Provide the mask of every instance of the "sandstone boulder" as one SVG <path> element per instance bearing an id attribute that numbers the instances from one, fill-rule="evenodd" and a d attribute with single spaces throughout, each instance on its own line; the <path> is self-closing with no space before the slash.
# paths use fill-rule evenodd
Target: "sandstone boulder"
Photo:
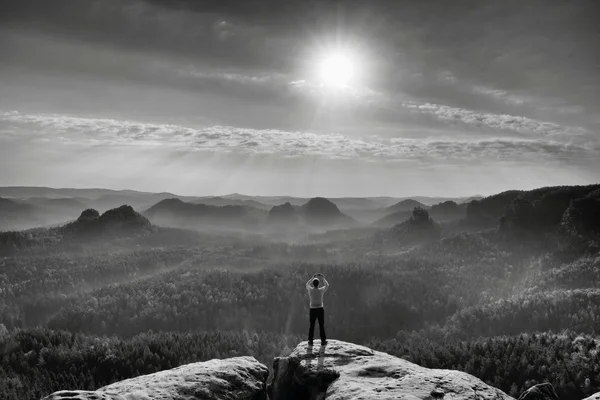
<path id="1" fill-rule="evenodd" d="M 466 373 L 457 371 L 425 368 L 399 358 L 361 346 L 331 339 L 326 346 L 309 347 L 307 342 L 300 343 L 288 357 L 275 358 L 274 363 L 274 378 L 268 389 L 271 400 L 350 400 L 418 399 L 429 400 L 437 399 L 468 400 L 514 400 L 503 392 Z"/>
<path id="2" fill-rule="evenodd" d="M 95 391 L 60 391 L 47 396 L 42 400 L 183 400 L 266 400 L 266 383 L 268 375 L 268 368 L 252 357 L 236 357 L 222 360 L 216 359 L 205 362 L 192 363 L 168 370 L 120 381 L 101 388 Z"/>

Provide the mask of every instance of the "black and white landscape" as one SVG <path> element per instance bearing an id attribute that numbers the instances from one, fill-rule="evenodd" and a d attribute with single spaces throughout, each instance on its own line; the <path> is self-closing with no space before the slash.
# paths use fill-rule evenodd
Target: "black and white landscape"
<path id="1" fill-rule="evenodd" d="M 307 323 L 304 281 L 317 270 L 324 273 L 333 285 L 326 297 L 328 331 L 332 338 L 364 345 L 428 367 L 462 370 L 515 397 L 534 383 L 549 381 L 564 399 L 591 394 L 598 389 L 596 344 L 600 309 L 600 185 L 547 187 L 528 191 L 509 191 L 478 199 L 320 198 L 265 198 L 234 195 L 201 199 L 149 193 L 35 188 L 2 188 L 2 203 L 2 230 L 0 234 L 2 382 L 2 398 L 37 398 L 62 388 L 94 389 L 118 380 L 170 368 L 194 361 L 250 355 L 267 365 L 306 338 Z M 126 196 L 131 204 L 100 211 L 86 207 Z M 52 226 L 12 231 L 7 227 L 32 224 L 32 214 L 40 221 L 60 221 Z M 52 208 L 49 204 L 73 204 L 71 211 L 63 207 Z"/>
<path id="2" fill-rule="evenodd" d="M 318 400 L 383 399 L 575 400 L 600 398 L 600 6 L 597 0 L 0 0 L 0 400 Z M 324 318 L 327 340 L 317 326 L 318 339 L 310 344 L 309 325 Z"/>

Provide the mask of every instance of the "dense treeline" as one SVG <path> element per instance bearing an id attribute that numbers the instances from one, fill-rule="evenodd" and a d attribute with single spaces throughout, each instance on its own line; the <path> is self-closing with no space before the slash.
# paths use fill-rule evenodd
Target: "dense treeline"
<path id="1" fill-rule="evenodd" d="M 350 341 L 364 340 L 372 336 L 388 337 L 403 329 L 418 329 L 426 322 L 437 321 L 451 315 L 461 306 L 460 301 L 447 284 L 459 285 L 443 271 L 414 260 L 406 261 L 404 268 L 396 268 L 397 264 L 383 265 L 377 268 L 362 266 L 299 263 L 242 273 L 221 269 L 184 268 L 164 273 L 159 276 L 122 285 L 101 288 L 86 296 L 86 300 L 75 298 L 48 322 L 49 327 L 87 333 L 115 334 L 130 336 L 150 329 L 157 330 L 165 329 L 183 331 L 220 329 L 224 330 L 251 329 L 285 333 L 302 333 L 306 332 L 307 304 L 304 282 L 312 273 L 319 271 L 331 277 L 331 287 L 326 300 L 328 309 L 327 324 L 332 335 Z"/>
<path id="2" fill-rule="evenodd" d="M 184 267 L 211 268 L 216 266 L 240 270 L 255 270 L 264 267 L 273 260 L 316 259 L 324 259 L 328 256 L 321 246 L 273 244 L 267 246 L 263 243 L 254 244 L 241 239 L 214 237 L 194 246 L 135 245 L 130 247 L 125 244 L 78 252 L 69 252 L 61 250 L 23 254 L 0 258 L 0 319 L 8 328 L 32 326 L 43 322 L 71 300 L 86 301 L 88 293 L 95 289 L 112 284 L 122 284 L 170 270 Z M 156 240 L 148 237 L 144 240 Z M 177 235 L 182 233 L 174 230 Z M 312 256 L 302 256 L 307 253 Z"/>
<path id="3" fill-rule="evenodd" d="M 442 324 L 458 311 L 496 301 L 514 295 L 515 285 L 546 259 L 542 255 L 532 255 L 493 240 L 489 235 L 476 233 L 455 235 L 399 255 L 363 255 L 356 263 L 317 263 L 280 261 L 301 258 L 303 251 L 312 251 L 319 246 L 286 246 L 282 245 L 185 247 L 148 248 L 110 253 L 89 253 L 77 256 L 65 254 L 12 257 L 2 259 L 3 273 L 0 277 L 7 284 L 0 292 L 0 312 L 6 327 L 23 327 L 43 323 L 49 318 L 48 326 L 93 334 L 117 334 L 131 336 L 151 329 L 185 331 L 219 329 L 251 329 L 279 332 L 303 333 L 306 329 L 304 281 L 314 272 L 319 271 L 332 277 L 332 288 L 328 294 L 328 325 L 338 337 L 354 341 L 377 337 L 388 337 L 403 329 L 420 329 L 433 324 Z M 572 327 L 571 321 L 584 321 L 569 314 L 558 323 L 540 322 L 542 329 L 560 329 Z M 531 326 L 525 323 L 512 323 L 516 333 Z M 495 311 L 480 320 L 485 327 L 487 319 L 501 318 Z M 568 294 L 563 296 L 562 303 L 573 301 Z M 586 332 L 593 326 L 586 322 Z M 554 274 L 555 268 L 544 272 Z M 596 298 L 584 298 L 588 303 Z M 510 312 L 505 318 L 512 321 Z"/>
<path id="4" fill-rule="evenodd" d="M 580 399 L 600 391 L 600 343 L 596 335 L 586 335 L 571 331 L 566 331 L 561 334 L 543 333 L 522 334 L 511 336 L 489 337 L 466 341 L 454 341 L 448 340 L 438 341 L 424 339 L 422 335 L 417 333 L 401 333 L 393 340 L 374 340 L 366 344 L 370 347 L 401 357 L 425 367 L 459 370 L 471 374 L 517 398 L 525 390 L 535 384 L 545 382 L 552 383 L 560 399 Z"/>
<path id="5" fill-rule="evenodd" d="M 382 241 L 371 231 L 332 232 L 311 238 L 311 244 L 275 243 L 259 235 L 229 232 L 227 236 L 155 227 L 127 207 L 103 217 L 89 211 L 67 229 L 44 229 L 0 234 L 0 299 L 0 399 L 36 398 L 58 389 L 73 388 L 92 389 L 118 380 L 208 358 L 248 354 L 270 366 L 273 357 L 289 350 L 305 337 L 307 326 L 307 301 L 304 283 L 314 272 L 324 272 L 332 285 L 325 298 L 327 331 L 330 337 L 369 345 L 428 367 L 462 369 L 515 396 L 534 383 L 549 380 L 563 398 L 582 398 L 599 390 L 597 337 L 600 297 L 599 216 L 600 192 L 597 186 L 544 188 L 531 192 L 511 191 L 468 204 L 466 221 L 436 225 L 435 233 L 415 241 L 396 229 L 393 241 Z M 110 228 L 130 233 L 112 238 Z M 573 333 L 556 335 L 567 328 Z"/>
<path id="6" fill-rule="evenodd" d="M 266 333 L 250 333 L 246 331 L 228 332 L 197 332 L 185 334 L 167 333 L 145 333 L 126 340 L 115 337 L 97 337 L 39 328 L 25 331 L 0 332 L 0 398 L 4 400 L 37 400 L 55 391 L 67 388 L 72 389 L 93 390 L 116 381 L 171 368 L 188 363 L 244 355 L 253 356 L 266 365 L 271 367 L 273 358 L 290 352 L 302 338 L 296 336 Z"/>
<path id="7" fill-rule="evenodd" d="M 148 249 L 141 249 L 137 251 L 116 251 L 112 253 L 90 253 L 76 256 L 66 253 L 0 258 L 1 273 L 0 278 L 0 319 L 8 328 L 34 325 L 43 321 L 46 316 L 67 303 L 67 295 L 85 292 L 111 283 L 136 279 L 161 270 L 171 268 L 193 257 L 202 257 L 184 248 L 173 248 L 168 251 Z"/>
<path id="8" fill-rule="evenodd" d="M 510 298 L 480 303 L 493 287 L 483 285 L 485 262 L 478 273 L 469 273 L 472 267 L 446 269 L 420 259 L 408 258 L 401 263 L 381 264 L 377 267 L 361 265 L 295 264 L 241 274 L 226 270 L 180 269 L 124 286 L 107 287 L 94 291 L 86 301 L 73 300 L 48 322 L 49 327 L 89 333 L 132 335 L 149 329 L 187 331 L 198 329 L 253 329 L 274 332 L 304 333 L 306 326 L 306 296 L 303 286 L 305 277 L 317 270 L 335 278 L 326 300 L 328 309 L 327 324 L 336 337 L 352 341 L 366 340 L 371 337 L 388 337 L 401 330 L 420 329 L 441 324 L 448 336 L 466 338 L 535 331 L 560 330 L 568 328 L 588 333 L 599 331 L 600 292 L 596 289 L 538 291 L 531 289 Z M 494 277 L 495 270 L 486 273 L 492 285 L 503 280 Z M 513 279 L 510 269 L 503 279 Z"/>
<path id="9" fill-rule="evenodd" d="M 533 275 L 524 283 L 525 287 L 544 289 L 562 288 L 566 289 L 587 288 L 596 288 L 600 287 L 600 255 L 593 257 L 583 257 L 571 263 L 560 265 Z"/>
<path id="10" fill-rule="evenodd" d="M 80 221 L 56 228 L 39 228 L 22 231 L 0 231 L 0 257 L 14 256 L 19 257 L 32 254 L 41 255 L 66 252 L 75 254 L 79 253 L 104 251 L 109 253 L 117 249 L 123 250 L 137 247 L 192 246 L 202 245 L 245 244 L 246 246 L 254 241 L 253 235 L 247 234 L 210 235 L 188 230 L 162 227 L 145 227 L 138 232 L 134 231 L 130 236 L 101 234 L 87 226 L 87 222 Z"/>
<path id="11" fill-rule="evenodd" d="M 497 289 L 509 287 L 507 280 L 513 264 L 524 258 L 501 249 L 474 233 L 443 241 L 412 253 L 384 256 L 341 247 L 313 245 L 303 246 L 271 243 L 249 244 L 242 241 L 210 242 L 203 246 L 133 247 L 138 250 L 119 248 L 80 253 L 51 252 L 44 254 L 20 255 L 1 259 L 3 287 L 0 291 L 0 311 L 3 323 L 9 328 L 32 326 L 54 316 L 51 326 L 93 333 L 115 333 L 131 335 L 150 329 L 235 329 L 250 328 L 281 332 L 291 328 L 296 333 L 305 331 L 303 280 L 317 270 L 335 277 L 328 301 L 333 311 L 330 322 L 349 340 L 357 340 L 369 335 L 390 335 L 401 329 L 419 329 L 423 323 L 440 321 L 451 315 L 459 308 L 476 304 L 485 296 L 493 298 L 503 293 Z M 298 260 L 340 260 L 335 263 L 292 262 Z M 220 272 L 218 268 L 246 272 L 242 274 Z M 358 260 L 350 265 L 346 260 L 352 258 Z"/>
<path id="12" fill-rule="evenodd" d="M 246 331 L 224 332 L 219 331 L 184 333 L 145 333 L 129 338 L 87 336 L 68 332 L 38 328 L 29 330 L 0 333 L 0 398 L 8 400 L 36 400 L 54 391 L 66 388 L 90 390 L 124 379 L 171 368 L 191 362 L 250 354 L 271 368 L 273 357 L 286 355 L 304 336 Z M 446 340 L 442 341 L 430 340 L 417 333 L 400 332 L 394 339 L 386 340 L 375 339 L 364 344 L 374 349 L 386 352 L 426 367 L 460 370 L 473 375 L 515 397 L 532 385 L 546 381 L 551 382 L 561 398 L 583 398 L 600 390 L 600 359 L 598 338 L 566 330 L 563 334 L 538 333 L 490 337 L 466 341 Z"/>
<path id="13" fill-rule="evenodd" d="M 551 330 L 556 331 L 566 328 L 585 333 L 600 332 L 600 289 L 578 289 L 576 290 L 562 290 L 522 295 L 488 304 L 467 308 L 459 311 L 450 319 L 445 328 L 446 332 L 453 337 L 468 338 L 474 338 L 482 336 L 507 335 L 513 335 L 523 332 L 547 331 Z"/>
<path id="14" fill-rule="evenodd" d="M 415 249 L 410 255 L 425 264 L 435 265 L 444 270 L 450 276 L 456 277 L 452 289 L 466 300 L 462 303 L 469 306 L 497 300 L 513 295 L 523 281 L 541 267 L 550 268 L 553 262 L 553 258 L 549 256 L 548 249 L 543 245 L 535 243 L 528 244 L 508 242 L 499 237 L 496 232 L 480 232 L 478 233 L 462 233 L 450 236 Z"/>

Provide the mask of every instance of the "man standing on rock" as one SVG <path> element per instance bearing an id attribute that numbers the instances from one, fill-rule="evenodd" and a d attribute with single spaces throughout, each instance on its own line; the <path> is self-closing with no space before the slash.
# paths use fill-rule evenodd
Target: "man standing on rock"
<path id="1" fill-rule="evenodd" d="M 327 344 L 324 323 L 324 316 L 323 295 L 329 289 L 329 284 L 322 273 L 315 273 L 306 284 L 306 288 L 308 292 L 310 300 L 310 323 L 308 339 L 309 346 L 313 344 L 314 330 L 316 320 L 318 319 L 320 331 L 321 345 Z M 323 282 L 323 286 L 319 287 L 320 283 L 319 276 Z"/>

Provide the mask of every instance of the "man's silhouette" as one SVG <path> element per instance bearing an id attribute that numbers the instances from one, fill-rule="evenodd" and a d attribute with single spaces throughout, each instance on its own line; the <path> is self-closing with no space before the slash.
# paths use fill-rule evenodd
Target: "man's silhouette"
<path id="1" fill-rule="evenodd" d="M 323 295 L 329 289 L 329 284 L 321 272 L 312 276 L 306 284 L 306 288 L 308 292 L 310 300 L 310 323 L 308 339 L 309 345 L 313 345 L 314 328 L 317 318 L 319 323 L 321 343 L 323 345 L 327 344 L 324 323 L 324 316 Z M 322 278 L 324 285 L 319 288 L 320 281 L 318 277 Z"/>

